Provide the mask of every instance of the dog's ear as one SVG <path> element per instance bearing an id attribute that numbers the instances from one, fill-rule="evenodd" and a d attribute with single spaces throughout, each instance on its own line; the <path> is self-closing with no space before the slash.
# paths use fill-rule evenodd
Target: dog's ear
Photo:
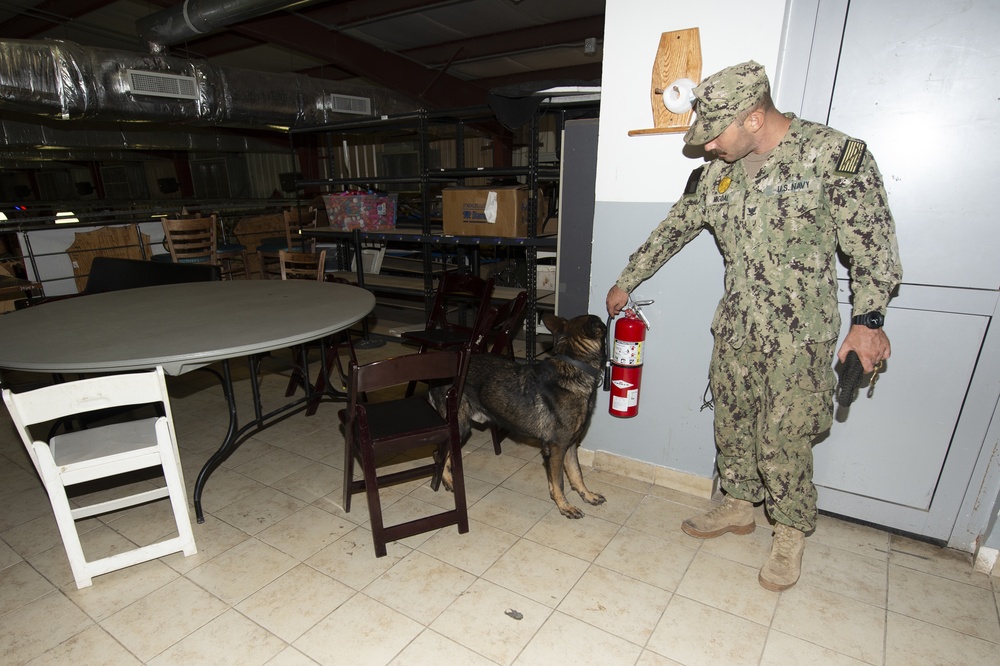
<path id="1" fill-rule="evenodd" d="M 591 338 L 600 338 L 604 336 L 606 332 L 606 325 L 600 318 L 594 315 L 588 315 L 585 328 L 587 336 Z"/>
<path id="2" fill-rule="evenodd" d="M 544 324 L 549 331 L 554 334 L 558 334 L 562 332 L 567 324 L 567 320 L 554 314 L 545 314 L 542 318 Z"/>

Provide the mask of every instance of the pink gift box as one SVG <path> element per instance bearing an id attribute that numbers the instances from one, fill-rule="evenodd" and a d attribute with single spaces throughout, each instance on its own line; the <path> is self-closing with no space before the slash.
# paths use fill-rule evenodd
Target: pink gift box
<path id="1" fill-rule="evenodd" d="M 346 230 L 374 231 L 395 228 L 396 221 L 397 195 L 357 194 L 330 194 L 323 197 L 331 227 Z"/>

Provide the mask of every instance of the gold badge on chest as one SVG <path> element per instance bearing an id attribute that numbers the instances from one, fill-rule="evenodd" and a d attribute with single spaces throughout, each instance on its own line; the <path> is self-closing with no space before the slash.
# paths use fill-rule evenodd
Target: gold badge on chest
<path id="1" fill-rule="evenodd" d="M 717 187 L 718 194 L 724 194 L 729 188 L 732 182 L 730 177 L 727 176 L 722 178 Z"/>

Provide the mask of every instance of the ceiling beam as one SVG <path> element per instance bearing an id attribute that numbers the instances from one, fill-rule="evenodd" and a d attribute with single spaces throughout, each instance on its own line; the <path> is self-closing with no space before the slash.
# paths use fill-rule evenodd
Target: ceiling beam
<path id="1" fill-rule="evenodd" d="M 309 19 L 330 27 L 346 28 L 376 20 L 381 20 L 397 16 L 430 11 L 439 6 L 443 7 L 469 2 L 469 0 L 349 0 L 340 2 L 325 4 L 319 7 L 302 9 L 296 12 Z"/>
<path id="2" fill-rule="evenodd" d="M 601 15 L 541 25 L 528 28 L 489 34 L 422 47 L 404 50 L 403 55 L 429 65 L 434 65 L 446 62 L 458 51 L 458 56 L 454 58 L 454 62 L 458 63 L 468 60 L 508 54 L 567 44 L 582 43 L 588 38 L 597 38 L 603 40 L 604 26 L 604 16 Z"/>
<path id="3" fill-rule="evenodd" d="M 597 63 L 544 70 L 538 70 L 494 77 L 482 78 L 474 81 L 484 88 L 489 89 L 529 82 L 562 81 L 596 81 L 598 86 L 602 77 L 602 63 Z"/>
<path id="4" fill-rule="evenodd" d="M 0 33 L 6 39 L 29 39 L 41 33 L 56 27 L 113 3 L 116 0 L 47 0 L 33 7 L 21 9 L 21 13 L 0 24 Z"/>
<path id="5" fill-rule="evenodd" d="M 485 89 L 442 72 L 436 72 L 410 60 L 337 32 L 332 32 L 295 14 L 280 14 L 234 26 L 230 29 L 243 35 L 299 52 L 324 61 L 396 92 L 420 99 L 431 107 L 446 108 L 481 105 L 486 103 L 487 93 Z"/>

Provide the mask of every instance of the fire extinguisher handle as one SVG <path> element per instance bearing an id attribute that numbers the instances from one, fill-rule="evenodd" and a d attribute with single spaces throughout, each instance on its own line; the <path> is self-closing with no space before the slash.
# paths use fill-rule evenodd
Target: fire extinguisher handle
<path id="1" fill-rule="evenodd" d="M 652 299 L 637 301 L 633 301 L 629 296 L 629 305 L 634 314 L 642 320 L 647 330 L 651 330 L 651 326 L 649 321 L 642 311 L 641 307 L 650 305 L 656 302 Z"/>
<path id="2" fill-rule="evenodd" d="M 636 311 L 637 314 L 644 323 L 647 330 L 650 330 L 651 328 L 649 321 L 643 312 L 637 308 Z"/>

